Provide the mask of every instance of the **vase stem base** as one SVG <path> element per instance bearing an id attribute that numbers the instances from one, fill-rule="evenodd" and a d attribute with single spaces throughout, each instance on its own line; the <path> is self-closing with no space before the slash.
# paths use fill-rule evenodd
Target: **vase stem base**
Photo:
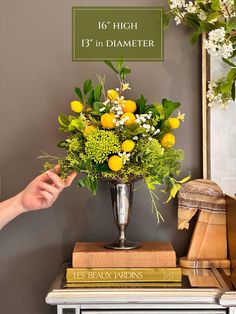
<path id="1" fill-rule="evenodd" d="M 126 240 L 118 240 L 116 241 L 111 243 L 104 246 L 104 247 L 108 249 L 123 250 L 129 250 L 139 248 L 141 247 L 140 243 Z"/>

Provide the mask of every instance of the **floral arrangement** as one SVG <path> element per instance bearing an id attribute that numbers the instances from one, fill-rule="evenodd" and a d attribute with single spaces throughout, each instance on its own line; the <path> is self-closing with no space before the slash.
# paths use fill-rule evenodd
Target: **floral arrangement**
<path id="1" fill-rule="evenodd" d="M 230 60 L 236 56 L 236 17 L 235 0 L 197 0 L 193 1 L 177 0 L 169 0 L 170 11 L 166 15 L 165 24 L 168 25 L 172 16 L 173 16 L 177 25 L 183 23 L 191 28 L 193 31 L 191 38 L 191 42 L 192 44 L 196 43 L 201 34 L 206 34 L 206 39 L 203 41 L 209 55 L 221 57 L 224 62 L 230 67 L 226 76 L 213 80 L 209 82 L 207 95 L 209 106 L 219 103 L 222 109 L 226 109 L 235 98 L 236 64 Z"/>
<path id="2" fill-rule="evenodd" d="M 133 182 L 143 178 L 149 190 L 152 202 L 152 209 L 156 212 L 158 221 L 162 218 L 155 203 L 157 196 L 154 192 L 155 186 L 165 184 L 166 188 L 165 192 L 171 192 L 167 201 L 176 195 L 182 183 L 187 181 L 189 177 L 179 181 L 174 176 L 180 174 L 180 163 L 184 157 L 183 150 L 173 149 L 176 139 L 174 133 L 184 119 L 184 114 L 179 113 L 174 117 L 170 117 L 176 109 L 180 107 L 180 103 L 165 99 L 160 102 L 147 103 L 147 99 L 142 95 L 135 101 L 123 96 L 131 87 L 125 80 L 131 69 L 123 65 L 123 61 L 119 61 L 115 64 L 110 61 L 104 61 L 118 77 L 119 87 L 115 89 L 105 90 L 105 77 L 97 76 L 98 84 L 94 87 L 90 79 L 84 82 L 83 91 L 78 86 L 74 89 L 78 99 L 71 102 L 71 109 L 74 113 L 70 115 L 59 114 L 60 131 L 68 134 L 65 140 L 59 142 L 58 146 L 66 150 L 66 157 L 54 157 L 60 165 L 61 172 L 59 176 L 64 177 L 71 171 L 85 174 L 77 183 L 82 187 L 86 187 L 95 195 L 97 190 L 99 178 L 111 181 Z M 53 167 L 51 163 L 46 163 L 45 169 Z"/>

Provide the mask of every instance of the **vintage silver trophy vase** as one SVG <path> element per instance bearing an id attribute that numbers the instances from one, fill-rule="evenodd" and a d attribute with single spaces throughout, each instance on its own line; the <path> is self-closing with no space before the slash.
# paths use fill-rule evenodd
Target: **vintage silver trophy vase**
<path id="1" fill-rule="evenodd" d="M 125 233 L 127 227 L 130 221 L 131 215 L 133 196 L 133 191 L 134 183 L 124 183 L 114 182 L 111 186 L 111 194 L 112 204 L 115 221 L 119 231 L 119 238 L 114 242 L 105 246 L 105 248 L 111 249 L 122 250 L 127 250 L 134 249 L 140 247 L 139 243 L 127 240 Z"/>

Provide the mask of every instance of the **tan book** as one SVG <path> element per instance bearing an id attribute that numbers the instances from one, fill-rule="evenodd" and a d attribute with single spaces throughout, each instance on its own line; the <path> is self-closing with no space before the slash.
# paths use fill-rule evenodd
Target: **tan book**
<path id="1" fill-rule="evenodd" d="M 117 267 L 121 268 L 130 267 L 154 267 L 152 268 L 160 267 L 164 268 L 169 267 L 176 267 L 176 254 L 170 242 L 145 242 L 141 243 L 141 248 L 130 250 L 114 250 L 103 248 L 106 243 L 100 242 L 77 242 L 74 248 L 72 259 L 72 268 L 96 268 Z"/>
<path id="2" fill-rule="evenodd" d="M 161 283 L 143 282 L 137 283 L 125 282 L 121 283 L 117 282 L 118 283 L 112 283 L 105 282 L 101 283 L 67 283 L 63 286 L 66 288 L 89 288 L 87 289 L 96 288 L 179 288 L 182 286 L 181 283 L 171 282 L 173 283 Z"/>
<path id="3" fill-rule="evenodd" d="M 66 273 L 66 279 L 67 283 L 71 283 L 102 282 L 181 282 L 181 268 L 67 268 Z"/>

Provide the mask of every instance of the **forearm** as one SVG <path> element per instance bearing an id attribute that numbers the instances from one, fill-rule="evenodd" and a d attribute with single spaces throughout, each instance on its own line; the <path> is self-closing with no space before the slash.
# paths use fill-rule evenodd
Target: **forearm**
<path id="1" fill-rule="evenodd" d="M 2 202 L 0 202 L 0 230 L 8 223 L 19 215 L 23 213 L 25 211 L 21 204 L 21 193 L 20 193 L 15 196 Z"/>

